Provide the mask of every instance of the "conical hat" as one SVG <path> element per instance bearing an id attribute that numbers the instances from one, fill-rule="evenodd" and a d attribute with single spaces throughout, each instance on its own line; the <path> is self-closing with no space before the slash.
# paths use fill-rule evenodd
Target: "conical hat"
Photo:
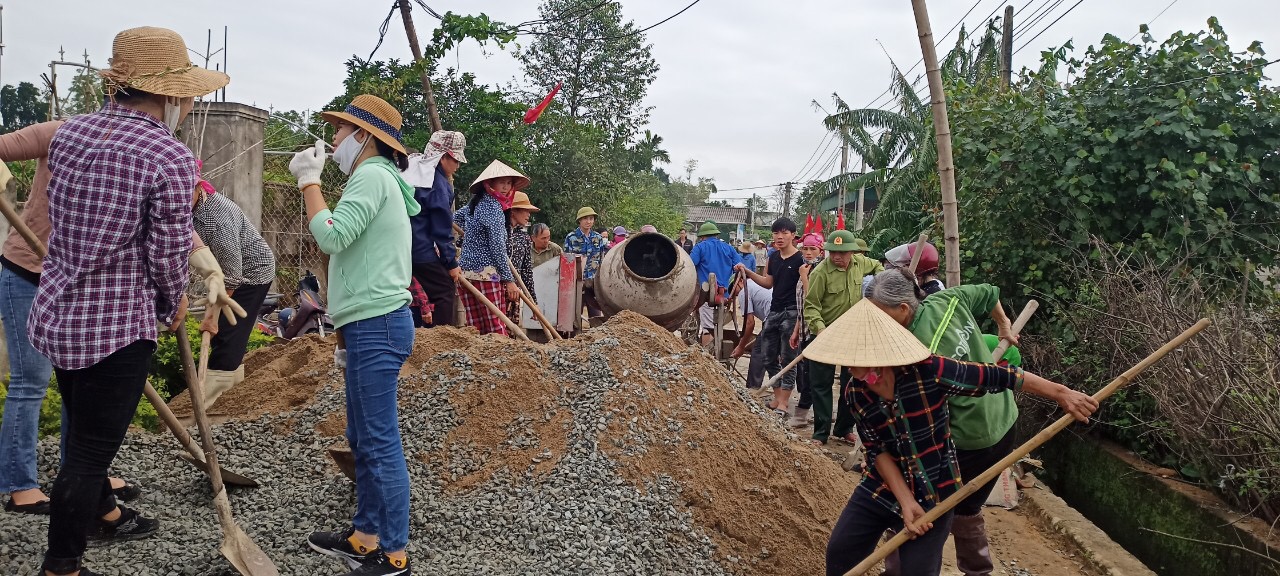
<path id="1" fill-rule="evenodd" d="M 903 327 L 869 300 L 864 298 L 823 330 L 818 335 L 803 351 L 804 358 L 837 366 L 878 368 L 910 365 L 924 360 L 930 356 L 930 352 L 910 331 Z"/>
<path id="2" fill-rule="evenodd" d="M 502 177 L 512 177 L 516 178 L 516 182 L 513 188 L 513 192 L 522 190 L 530 184 L 530 179 L 520 172 L 497 160 L 493 160 L 467 190 L 472 193 L 476 193 L 484 181 Z"/>

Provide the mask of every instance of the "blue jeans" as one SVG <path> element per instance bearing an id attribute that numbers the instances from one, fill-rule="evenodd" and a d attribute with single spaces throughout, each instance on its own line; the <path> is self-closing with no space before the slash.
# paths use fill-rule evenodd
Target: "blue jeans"
<path id="1" fill-rule="evenodd" d="M 799 314 L 796 309 L 771 311 L 766 318 L 764 325 L 758 337 L 761 342 L 762 355 L 766 362 L 766 372 L 776 374 L 780 368 L 789 364 L 798 355 L 798 350 L 791 348 L 789 341 Z M 788 390 L 796 388 L 796 370 L 791 370 L 782 376 L 779 381 L 774 383 L 773 387 Z"/>
<path id="2" fill-rule="evenodd" d="M 38 488 L 37 475 L 36 448 L 40 408 L 49 385 L 52 368 L 50 361 L 35 350 L 28 339 L 27 322 L 37 286 L 7 269 L 0 271 L 0 317 L 3 321 L 10 364 L 10 377 L 5 405 L 0 416 L 0 494 Z"/>
<path id="3" fill-rule="evenodd" d="M 399 372 L 412 349 L 414 340 L 413 320 L 407 306 L 387 314 L 350 323 L 339 328 L 347 346 L 347 362 L 345 376 L 347 423 L 346 435 L 355 459 L 357 509 L 352 525 L 357 531 L 378 536 L 382 550 L 401 551 L 407 546 L 409 526 L 409 478 L 398 424 L 397 393 Z"/>

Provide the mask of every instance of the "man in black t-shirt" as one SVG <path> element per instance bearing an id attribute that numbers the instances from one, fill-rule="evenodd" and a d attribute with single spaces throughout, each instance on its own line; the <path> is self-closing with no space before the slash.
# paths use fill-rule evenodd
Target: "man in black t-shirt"
<path id="1" fill-rule="evenodd" d="M 781 217 L 772 224 L 773 245 L 778 249 L 769 257 L 764 276 L 739 264 L 734 268 L 741 271 L 763 288 L 771 288 L 773 292 L 771 308 L 759 336 L 767 373 L 773 375 L 795 358 L 797 350 L 790 347 L 789 338 L 798 318 L 796 298 L 796 287 L 799 281 L 799 268 L 804 262 L 794 244 L 797 227 L 789 218 Z M 796 385 L 795 371 L 790 371 L 773 384 L 773 400 L 767 405 L 781 417 L 786 417 L 791 394 Z"/>

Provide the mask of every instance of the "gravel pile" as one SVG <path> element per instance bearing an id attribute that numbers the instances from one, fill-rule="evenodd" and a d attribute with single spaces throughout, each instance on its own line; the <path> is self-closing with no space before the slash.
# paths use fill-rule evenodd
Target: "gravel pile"
<path id="1" fill-rule="evenodd" d="M 811 574 L 820 572 L 825 538 L 855 482 L 838 465 L 793 439 L 738 388 L 712 360 L 641 317 L 626 313 L 574 340 L 541 346 L 455 329 L 422 330 L 401 380 L 401 426 L 411 478 L 411 554 L 416 574 Z M 303 540 L 311 530 L 343 527 L 354 510 L 353 486 L 324 455 L 327 448 L 343 442 L 343 385 L 322 341 L 300 340 L 256 352 L 247 363 L 249 378 L 214 406 L 228 421 L 215 427 L 224 467 L 258 479 L 260 488 L 231 491 L 236 520 L 286 574 L 334 574 L 346 571 L 341 563 L 308 550 Z M 209 575 L 234 573 L 216 549 L 221 538 L 211 506 L 207 479 L 173 456 L 177 445 L 169 435 L 131 432 L 112 472 L 140 483 L 146 492 L 134 506 L 162 521 L 161 533 L 151 539 L 89 550 L 87 565 L 106 574 Z M 44 547 L 46 519 L 0 513 L 0 574 L 34 574 Z M 56 437 L 41 442 L 41 463 L 56 463 Z M 181 413 L 185 399 L 172 402 Z"/>

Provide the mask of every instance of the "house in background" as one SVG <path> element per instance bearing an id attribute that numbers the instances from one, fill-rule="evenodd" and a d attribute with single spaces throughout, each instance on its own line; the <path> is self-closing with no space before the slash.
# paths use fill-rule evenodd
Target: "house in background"
<path id="1" fill-rule="evenodd" d="M 698 227 L 705 222 L 710 221 L 715 223 L 722 232 L 722 238 L 727 241 L 738 241 L 747 229 L 748 208 L 702 205 L 699 206 L 686 206 L 686 216 L 685 227 L 688 231 L 691 238 L 695 237 Z"/>

